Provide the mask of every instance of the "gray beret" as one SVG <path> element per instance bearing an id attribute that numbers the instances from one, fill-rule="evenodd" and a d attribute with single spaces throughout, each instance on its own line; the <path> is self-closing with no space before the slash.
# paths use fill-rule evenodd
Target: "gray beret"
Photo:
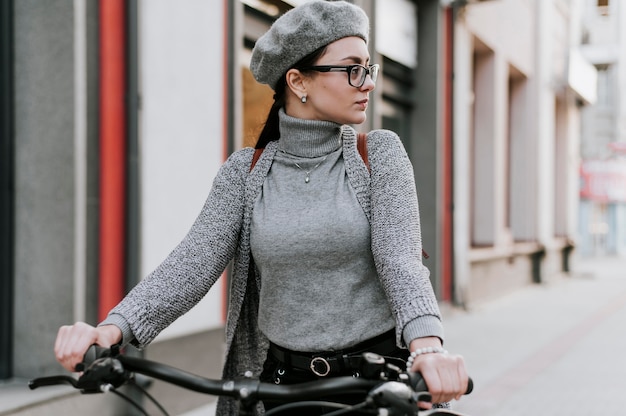
<path id="1" fill-rule="evenodd" d="M 359 7 L 345 1 L 334 1 L 315 0 L 305 3 L 290 10 L 276 20 L 268 31 L 257 40 L 252 52 L 250 68 L 256 80 L 261 83 L 267 84 L 274 89 L 282 76 L 296 63 L 316 50 L 337 40 L 351 36 L 359 36 L 367 42 L 369 33 L 369 21 L 365 12 Z"/>

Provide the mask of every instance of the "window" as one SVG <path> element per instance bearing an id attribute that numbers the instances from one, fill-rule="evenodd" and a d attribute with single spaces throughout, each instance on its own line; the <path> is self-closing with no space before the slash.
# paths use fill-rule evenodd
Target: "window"
<path id="1" fill-rule="evenodd" d="M 606 108 L 611 107 L 613 99 L 612 72 L 610 66 L 607 65 L 597 66 L 597 101 L 596 105 L 600 107 Z"/>
<path id="2" fill-rule="evenodd" d="M 561 99 L 556 98 L 555 102 L 554 159 L 554 233 L 555 237 L 568 237 L 568 232 L 569 212 L 568 207 L 570 191 L 570 179 L 568 166 L 568 162 L 570 158 L 570 147 L 568 142 L 567 109 L 567 104 Z"/>
<path id="3" fill-rule="evenodd" d="M 472 225 L 471 236 L 471 242 L 473 247 L 487 247 L 495 245 L 496 233 L 496 170 L 496 136 L 494 120 L 495 108 L 495 87 L 494 83 L 495 73 L 495 60 L 494 53 L 476 39 L 476 49 L 474 54 L 473 91 L 474 99 L 473 108 L 472 155 L 472 190 L 471 221 Z"/>
<path id="4" fill-rule="evenodd" d="M 522 72 L 500 60 L 490 48 L 475 37 L 472 92 L 474 97 L 473 104 L 471 139 L 471 246 L 475 248 L 486 248 L 507 245 L 513 242 L 533 241 L 535 229 L 531 213 L 533 201 L 533 180 L 529 169 L 533 169 L 534 163 L 532 142 L 528 139 L 528 82 Z"/>
<path id="5" fill-rule="evenodd" d="M 609 0 L 597 0 L 597 9 L 599 14 L 603 16 L 608 16 L 609 14 Z"/>
<path id="6" fill-rule="evenodd" d="M 507 149 L 508 164 L 507 173 L 508 198 L 507 203 L 506 226 L 510 231 L 514 241 L 531 241 L 534 237 L 533 216 L 529 215 L 532 210 L 532 180 L 528 173 L 529 166 L 533 166 L 532 148 L 528 139 L 528 85 L 527 78 L 513 66 L 509 66 L 508 94 Z"/>
<path id="7" fill-rule="evenodd" d="M 382 68 L 385 80 L 383 84 L 382 119 L 382 128 L 391 130 L 397 133 L 402 140 L 407 152 L 411 145 L 411 115 L 414 109 L 413 77 L 411 68 L 405 66 L 386 57 L 382 57 Z"/>

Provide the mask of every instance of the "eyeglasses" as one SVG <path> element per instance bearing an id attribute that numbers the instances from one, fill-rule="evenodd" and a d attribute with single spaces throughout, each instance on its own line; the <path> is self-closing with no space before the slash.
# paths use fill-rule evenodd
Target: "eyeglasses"
<path id="1" fill-rule="evenodd" d="M 301 69 L 304 70 L 311 70 L 321 72 L 346 72 L 348 75 L 348 82 L 350 86 L 357 88 L 363 87 L 366 77 L 369 74 L 372 81 L 376 82 L 379 70 L 379 65 L 375 64 L 367 67 L 359 64 L 353 64 L 355 65 L 340 66 L 328 65 L 312 66 Z"/>

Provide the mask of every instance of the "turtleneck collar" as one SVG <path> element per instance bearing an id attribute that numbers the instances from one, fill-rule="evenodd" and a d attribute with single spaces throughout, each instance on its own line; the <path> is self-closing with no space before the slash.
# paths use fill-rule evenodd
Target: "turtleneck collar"
<path id="1" fill-rule="evenodd" d="M 278 148 L 289 154 L 301 157 L 313 158 L 328 154 L 341 148 L 341 125 L 337 123 L 328 121 L 299 119 L 290 116 L 285 113 L 283 109 L 279 109 L 279 119 L 280 139 L 278 144 Z"/>

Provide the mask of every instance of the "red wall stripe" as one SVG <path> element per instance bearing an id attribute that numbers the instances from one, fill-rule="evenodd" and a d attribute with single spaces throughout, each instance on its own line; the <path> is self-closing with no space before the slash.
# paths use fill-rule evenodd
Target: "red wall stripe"
<path id="1" fill-rule="evenodd" d="M 443 33 L 444 40 L 443 65 L 444 73 L 443 116 L 443 201 L 442 248 L 441 265 L 441 285 L 440 296 L 441 300 L 448 301 L 452 300 L 454 252 L 453 241 L 453 136 L 452 132 L 453 120 L 453 45 L 454 20 L 453 9 L 449 7 L 444 11 L 443 20 Z"/>
<path id="2" fill-rule="evenodd" d="M 125 7 L 124 0 L 100 0 L 99 4 L 100 18 L 100 130 L 100 183 L 99 296 L 98 315 L 100 320 L 104 319 L 109 310 L 119 302 L 124 295 L 125 281 L 125 228 L 126 154 L 125 69 Z"/>

